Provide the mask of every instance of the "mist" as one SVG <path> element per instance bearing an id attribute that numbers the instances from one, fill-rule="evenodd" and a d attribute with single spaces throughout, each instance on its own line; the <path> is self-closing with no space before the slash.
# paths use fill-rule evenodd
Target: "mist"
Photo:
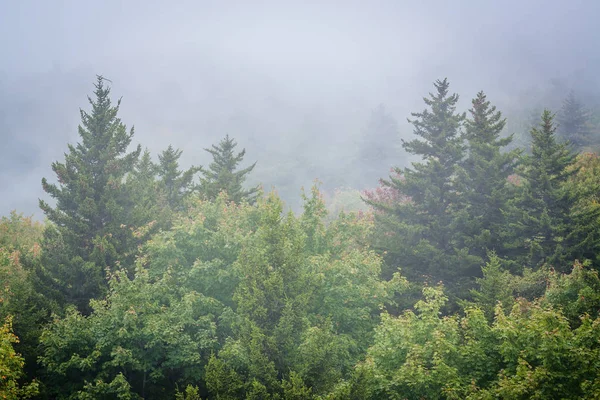
<path id="1" fill-rule="evenodd" d="M 40 182 L 43 176 L 52 179 L 51 162 L 62 159 L 67 144 L 78 141 L 79 108 L 87 109 L 96 73 L 111 80 L 113 99 L 122 98 L 120 117 L 129 126 L 135 126 L 135 141 L 155 154 L 170 145 L 183 149 L 183 166 L 207 164 L 209 155 L 202 150 L 229 133 L 246 151 L 246 162 L 259 161 L 251 179 L 278 190 L 292 207 L 301 188 L 318 178 L 329 188 L 351 185 L 348 175 L 357 168 L 356 147 L 372 110 L 381 104 L 399 123 L 399 137 L 410 137 L 412 130 L 406 119 L 411 112 L 423 109 L 422 97 L 428 94 L 435 79 L 449 77 L 452 91 L 459 93 L 464 110 L 478 90 L 484 90 L 492 102 L 509 117 L 509 129 L 519 129 L 510 119 L 530 112 L 524 108 L 558 107 L 568 90 L 575 89 L 591 103 L 597 102 L 600 32 L 597 26 L 600 4 L 593 1 L 552 2 L 511 0 L 497 3 L 428 1 L 415 4 L 395 1 L 361 2 L 301 2 L 183 1 L 172 4 L 144 1 L 105 1 L 94 5 L 73 1 L 47 3 L 35 1 L 5 2 L 0 5 L 0 138 L 0 186 L 6 189 L 0 199 L 0 214 L 5 215 L 13 209 L 42 218 L 36 198 L 45 198 Z M 399 148 L 396 166 L 407 164 L 407 155 Z"/>

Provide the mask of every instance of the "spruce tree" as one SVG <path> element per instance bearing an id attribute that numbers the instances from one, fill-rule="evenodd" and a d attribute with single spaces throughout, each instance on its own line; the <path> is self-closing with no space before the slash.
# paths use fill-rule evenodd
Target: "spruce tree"
<path id="1" fill-rule="evenodd" d="M 459 231 L 463 246 L 468 247 L 471 253 L 485 259 L 488 250 L 498 251 L 503 247 L 500 232 L 504 224 L 504 210 L 510 194 L 507 188 L 507 179 L 514 171 L 519 155 L 519 150 L 506 152 L 502 150 L 511 144 L 513 136 L 501 137 L 506 121 L 491 103 L 483 92 L 479 92 L 472 102 L 472 107 L 469 111 L 470 116 L 466 119 L 464 136 L 468 145 L 468 156 L 461 164 L 458 182 L 460 194 L 457 211 L 461 214 Z"/>
<path id="2" fill-rule="evenodd" d="M 577 99 L 573 91 L 571 91 L 568 96 L 563 102 L 562 108 L 558 114 L 558 127 L 557 132 L 563 139 L 571 142 L 575 147 L 580 148 L 587 146 L 591 144 L 591 130 L 589 124 L 590 117 L 589 112 Z"/>
<path id="3" fill-rule="evenodd" d="M 179 170 L 179 159 L 183 150 L 175 149 L 171 145 L 158 156 L 159 162 L 156 168 L 158 174 L 160 186 L 165 193 L 168 204 L 174 211 L 178 211 L 182 210 L 184 198 L 193 191 L 193 183 L 194 175 L 201 169 L 197 167 L 191 167 L 185 171 Z"/>
<path id="4" fill-rule="evenodd" d="M 505 233 L 505 238 L 512 249 L 511 258 L 533 267 L 545 262 L 551 262 L 557 254 L 563 251 L 562 244 L 569 232 L 569 213 L 574 200 L 562 187 L 575 170 L 567 168 L 575 161 L 575 154 L 571 152 L 568 143 L 556 141 L 556 127 L 553 114 L 548 110 L 543 110 L 540 125 L 531 130 L 531 154 L 524 157 L 520 176 L 524 179 L 517 188 L 516 197 L 509 203 L 508 216 L 508 229 Z"/>
<path id="5" fill-rule="evenodd" d="M 254 203 L 259 190 L 259 185 L 246 190 L 242 187 L 246 179 L 246 175 L 254 169 L 256 163 L 240 170 L 236 170 L 237 166 L 241 163 L 245 155 L 245 149 L 235 155 L 235 148 L 237 144 L 235 140 L 226 135 L 224 139 L 220 141 L 218 145 L 212 145 L 212 148 L 204 150 L 212 155 L 213 160 L 209 165 L 209 169 L 201 168 L 200 187 L 200 191 L 207 199 L 212 200 L 216 199 L 220 192 L 226 192 L 230 200 L 239 203 L 245 200 L 250 203 Z"/>
<path id="6" fill-rule="evenodd" d="M 435 92 L 423 99 L 429 108 L 419 113 L 413 113 L 414 120 L 408 120 L 414 125 L 414 134 L 419 138 L 403 143 L 403 147 L 408 153 L 422 157 L 423 162 L 414 162 L 411 168 L 395 168 L 396 174 L 383 181 L 383 185 L 401 194 L 400 198 L 409 199 L 391 204 L 374 201 L 367 201 L 381 211 L 377 219 L 381 225 L 378 231 L 390 233 L 378 244 L 386 251 L 388 264 L 402 267 L 403 274 L 415 280 L 431 279 L 435 282 L 443 280 L 445 284 L 456 287 L 467 274 L 467 268 L 477 268 L 478 264 L 472 261 L 464 251 L 456 248 L 455 217 L 452 205 L 457 203 L 457 194 L 455 184 L 457 169 L 465 150 L 460 132 L 466 114 L 456 113 L 456 105 L 459 99 L 457 94 L 448 95 L 449 82 L 446 79 L 435 81 Z"/>
<path id="7" fill-rule="evenodd" d="M 132 152 L 126 152 L 134 134 L 133 128 L 128 131 L 117 115 L 119 110 L 120 99 L 116 106 L 111 103 L 110 90 L 102 76 L 98 76 L 95 84 L 94 99 L 88 97 L 91 107 L 90 113 L 80 109 L 81 123 L 78 130 L 81 141 L 75 145 L 69 145 L 64 162 L 53 162 L 52 168 L 57 177 L 58 184 L 49 183 L 44 177 L 42 181 L 43 189 L 57 202 L 55 207 L 40 199 L 39 205 L 52 225 L 47 232 L 44 247 L 45 260 L 44 267 L 55 284 L 54 293 L 60 293 L 66 302 L 76 304 L 80 310 L 87 310 L 89 299 L 100 296 L 106 286 L 105 271 L 106 267 L 114 267 L 122 255 L 128 252 L 132 234 L 126 227 L 129 201 L 124 179 L 134 166 L 141 151 L 140 145 Z"/>

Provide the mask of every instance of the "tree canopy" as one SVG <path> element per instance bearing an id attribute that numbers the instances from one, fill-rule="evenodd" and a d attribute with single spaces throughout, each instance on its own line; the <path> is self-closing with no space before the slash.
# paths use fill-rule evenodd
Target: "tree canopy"
<path id="1" fill-rule="evenodd" d="M 446 79 L 436 81 L 422 111 L 411 114 L 412 138 L 402 141 L 403 152 L 393 145 L 399 125 L 380 107 L 368 125 L 375 133 L 352 154 L 361 154 L 369 165 L 347 181 L 358 182 L 376 170 L 393 171 L 376 189 L 359 194 L 359 188 L 340 188 L 332 195 L 317 182 L 308 190 L 300 190 L 300 210 L 285 204 L 275 191 L 263 194 L 258 186 L 245 186 L 257 163 L 242 167 L 246 154 L 229 135 L 206 150 L 213 158 L 207 167 L 184 166 L 183 151 L 171 145 L 156 154 L 131 147 L 133 135 L 118 118 L 120 101 L 113 105 L 106 79 L 98 76 L 89 111 L 80 111 L 79 143 L 68 146 L 64 161 L 51 164 L 57 181 L 41 180 L 50 199 L 39 203 L 47 218 L 43 224 L 16 212 L 0 218 L 0 398 L 233 400 L 238 399 L 306 400 L 367 399 L 596 399 L 600 390 L 600 205 L 600 161 L 597 154 L 581 152 L 564 140 L 552 112 L 545 109 L 528 132 L 506 132 L 507 120 L 482 91 L 476 94 L 465 113 Z M 515 146 L 515 136 L 528 134 L 527 147 Z M 403 157 L 413 158 L 409 167 L 399 167 Z"/>

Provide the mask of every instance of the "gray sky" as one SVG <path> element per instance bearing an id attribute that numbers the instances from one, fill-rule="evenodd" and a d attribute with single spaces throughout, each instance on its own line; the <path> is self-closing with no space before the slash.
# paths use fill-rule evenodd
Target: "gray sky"
<path id="1" fill-rule="evenodd" d="M 95 74 L 102 74 L 112 80 L 114 98 L 122 96 L 121 118 L 128 126 L 136 125 L 136 141 L 156 153 L 171 144 L 184 150 L 183 164 L 204 164 L 207 160 L 202 149 L 228 133 L 248 148 L 247 161 L 259 161 L 254 178 L 269 184 L 284 185 L 293 170 L 295 189 L 348 160 L 350 150 L 373 108 L 382 103 L 399 120 L 403 136 L 411 133 L 405 121 L 410 112 L 423 109 L 422 99 L 435 79 L 449 77 L 453 90 L 461 94 L 464 106 L 482 88 L 499 108 L 509 112 L 525 100 L 544 104 L 548 92 L 573 88 L 590 95 L 598 93 L 600 2 L 596 1 L 337 1 L 101 1 L 0 1 L 0 205 L 0 216 L 13 209 L 38 215 L 37 197 L 47 198 L 41 189 L 41 177 L 53 178 L 49 163 L 62 159 L 67 143 L 77 141 L 78 107 L 86 108 Z"/>

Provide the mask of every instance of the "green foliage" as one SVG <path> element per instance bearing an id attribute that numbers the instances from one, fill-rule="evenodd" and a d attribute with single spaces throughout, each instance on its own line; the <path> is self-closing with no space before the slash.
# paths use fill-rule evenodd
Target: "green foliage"
<path id="1" fill-rule="evenodd" d="M 23 375 L 24 359 L 13 349 L 13 344 L 18 343 L 18 339 L 12 332 L 12 319 L 8 317 L 0 327 L 0 398 L 10 400 L 24 399 L 33 397 L 38 394 L 38 382 L 33 382 L 28 384 L 22 385 L 20 381 Z"/>
<path id="2" fill-rule="evenodd" d="M 212 202 L 195 198 L 190 199 L 187 210 L 174 219 L 170 230 L 155 235 L 144 247 L 142 259 L 153 277 L 160 277 L 169 269 L 175 284 L 187 290 L 193 290 L 218 300 L 231 308 L 234 304 L 232 299 L 233 293 L 241 278 L 238 272 L 233 265 L 237 259 L 244 244 L 255 230 L 260 214 L 259 210 L 245 203 L 237 204 L 230 201 L 224 193 Z"/>
<path id="3" fill-rule="evenodd" d="M 106 300 L 91 302 L 93 311 L 87 318 L 71 307 L 64 318 L 56 317 L 52 324 L 44 331 L 41 341 L 44 351 L 41 361 L 50 375 L 50 382 L 57 398 L 95 398 L 116 396 L 122 398 L 172 398 L 176 384 L 185 384 L 202 376 L 203 368 L 216 344 L 216 315 L 220 315 L 221 307 L 218 302 L 195 292 L 180 292 L 168 274 L 156 280 L 151 280 L 147 272 L 139 268 L 135 277 L 130 280 L 124 272 L 118 272 L 110 278 L 110 291 Z"/>
<path id="4" fill-rule="evenodd" d="M 288 380 L 284 380 L 282 383 L 283 391 L 283 398 L 286 400 L 310 400 L 314 398 L 311 389 L 305 386 L 304 382 L 298 374 L 294 372 L 291 372 Z"/>
<path id="5" fill-rule="evenodd" d="M 566 195 L 573 203 L 568 216 L 570 222 L 569 231 L 560 261 L 565 265 L 576 259 L 582 260 L 590 260 L 597 269 L 600 265 L 600 197 L 600 158 L 594 153 L 582 153 L 577 156 L 576 162 L 569 168 L 569 172 L 574 172 L 562 187 Z"/>
<path id="6" fill-rule="evenodd" d="M 489 260 L 482 268 L 482 273 L 483 277 L 475 279 L 480 288 L 471 290 L 471 295 L 476 306 L 483 310 L 489 321 L 493 319 L 496 307 L 498 303 L 507 308 L 511 307 L 514 301 L 513 294 L 514 278 L 508 271 L 503 270 L 500 258 L 493 252 L 489 254 Z"/>
<path id="7" fill-rule="evenodd" d="M 237 203 L 245 200 L 251 203 L 255 202 L 259 191 L 259 186 L 248 189 L 243 189 L 243 184 L 246 179 L 246 175 L 254 169 L 256 162 L 248 167 L 236 171 L 237 166 L 243 159 L 245 155 L 245 149 L 235 155 L 235 148 L 237 144 L 235 140 L 226 135 L 224 139 L 220 141 L 218 145 L 212 145 L 212 149 L 204 149 L 213 156 L 213 160 L 209 165 L 209 169 L 203 168 L 200 169 L 201 174 L 199 191 L 208 199 L 212 200 L 216 199 L 220 192 L 226 192 L 231 200 Z"/>
<path id="8" fill-rule="evenodd" d="M 503 211 L 511 194 L 507 187 L 507 178 L 513 173 L 519 154 L 519 150 L 503 151 L 512 141 L 512 136 L 501 138 L 501 134 L 507 122 L 481 91 L 472 101 L 472 107 L 469 111 L 470 116 L 465 121 L 465 136 L 468 146 L 468 155 L 461 163 L 457 185 L 461 194 L 456 207 L 459 221 L 456 228 L 458 235 L 462 237 L 462 246 L 468 247 L 471 253 L 484 259 L 488 250 L 502 251 L 503 243 L 500 233 L 505 221 Z"/>
<path id="9" fill-rule="evenodd" d="M 440 317 L 440 309 L 446 299 L 439 288 L 425 288 L 423 292 L 425 299 L 415 305 L 416 312 L 408 311 L 397 318 L 384 314 L 380 325 L 376 330 L 375 342 L 369 349 L 365 360 L 358 365 L 351 379 L 337 387 L 327 398 L 332 399 L 352 398 L 371 399 L 385 398 L 396 399 L 488 399 L 499 398 L 532 399 L 561 398 L 565 399 L 596 398 L 598 389 L 600 368 L 598 338 L 600 321 L 585 314 L 576 330 L 570 326 L 566 317 L 557 309 L 521 299 L 513 306 L 510 313 L 506 314 L 501 305 L 497 305 L 495 321 L 490 324 L 480 309 L 467 309 L 464 317 Z"/>
<path id="10" fill-rule="evenodd" d="M 523 167 L 519 174 L 524 178 L 518 187 L 515 198 L 511 200 L 508 212 L 509 228 L 505 235 L 507 246 L 513 249 L 510 253 L 511 258 L 525 265 L 535 267 L 544 262 L 554 261 L 564 250 L 563 242 L 569 234 L 570 224 L 569 215 L 574 199 L 563 189 L 563 185 L 574 172 L 570 167 L 576 159 L 567 144 L 556 142 L 554 115 L 546 109 L 542 115 L 540 125 L 531 130 L 532 141 L 531 154 L 523 158 Z"/>
<path id="11" fill-rule="evenodd" d="M 513 289 L 516 297 L 528 299 L 530 301 L 541 298 L 545 293 L 550 279 L 550 277 L 554 271 L 546 266 L 543 266 L 539 268 L 525 268 L 521 274 L 512 276 Z"/>
<path id="12" fill-rule="evenodd" d="M 357 367 L 354 386 L 362 386 L 366 399 L 388 398 L 393 399 L 397 398 L 416 399 L 463 398 L 472 383 L 485 380 L 493 363 L 488 358 L 485 349 L 489 343 L 481 344 L 480 340 L 487 340 L 489 329 L 482 313 L 474 311 L 470 316 L 468 325 L 461 325 L 457 317 L 440 317 L 440 311 L 447 299 L 439 288 L 428 287 L 423 290 L 424 299 L 415 305 L 415 310 L 419 313 L 408 311 L 396 318 L 383 313 L 381 325 L 376 329 L 374 345 L 367 352 L 366 360 Z M 466 333 L 479 332 L 482 337 L 469 337 Z M 467 352 L 465 346 L 470 341 L 471 351 Z M 462 328 L 465 332 L 464 344 L 461 337 Z"/>
<path id="13" fill-rule="evenodd" d="M 12 210 L 9 217 L 0 216 L 0 248 L 7 250 L 11 250 L 18 251 L 21 255 L 29 253 L 36 254 L 39 252 L 39 243 L 42 237 L 43 231 L 43 224 L 36 222 L 30 217 L 26 217 Z"/>
<path id="14" fill-rule="evenodd" d="M 33 271 L 39 263 L 41 249 L 39 244 L 43 230 L 43 225 L 13 211 L 9 217 L 0 217 L 0 320 L 10 316 L 15 334 L 21 339 L 15 345 L 16 350 L 24 355 L 26 363 L 26 372 L 31 373 L 36 369 L 38 339 L 41 332 L 41 326 L 48 320 L 49 310 L 52 306 L 35 291 L 35 275 Z"/>
<path id="15" fill-rule="evenodd" d="M 493 329 L 495 336 L 500 340 L 499 353 L 502 357 L 503 369 L 498 372 L 497 381 L 486 390 L 482 390 L 475 398 L 499 398 L 535 399 L 558 398 L 567 399 L 596 398 L 599 381 L 600 364 L 598 360 L 598 326 L 600 320 L 584 316 L 580 327 L 572 329 L 564 315 L 558 310 L 522 300 L 515 304 L 510 314 L 506 316 L 500 309 Z"/>
<path id="16" fill-rule="evenodd" d="M 159 183 L 166 196 L 167 201 L 172 210 L 180 211 L 183 207 L 185 198 L 192 192 L 194 175 L 201 169 L 197 167 L 192 167 L 184 171 L 179 170 L 179 159 L 183 150 L 176 150 L 170 145 L 158 156 L 159 162 L 156 167 L 159 179 Z"/>
<path id="17" fill-rule="evenodd" d="M 469 118 L 457 111 L 458 95 L 450 94 L 447 80 L 435 81 L 435 90 L 425 100 L 426 110 L 412 115 L 415 139 L 403 143 L 404 150 L 420 159 L 408 168 L 396 168 L 380 188 L 363 194 L 372 209 L 366 212 L 354 203 L 361 196 L 350 189 L 336 192 L 328 207 L 316 185 L 301 195 L 303 211 L 289 213 L 278 195 L 259 196 L 258 188 L 244 189 L 244 181 L 256 164 L 237 170 L 245 155 L 228 136 L 208 150 L 214 161 L 206 168 L 179 169 L 181 151 L 169 146 L 154 163 L 149 152 L 126 152 L 134 132 L 126 130 L 109 98 L 110 91 L 99 76 L 91 112 L 81 111 L 80 143 L 70 147 L 64 162 L 52 164 L 59 183 L 42 183 L 57 205 L 39 202 L 49 220 L 44 226 L 16 213 L 0 219 L 0 318 L 7 321 L 0 329 L 0 398 L 24 398 L 40 392 L 42 399 L 298 399 L 495 399 L 598 398 L 600 387 L 600 279 L 598 275 L 600 247 L 600 161 L 596 155 L 582 154 L 575 160 L 567 144 L 558 142 L 552 113 L 544 111 L 540 125 L 531 130 L 531 154 L 520 159 L 521 150 L 510 150 L 513 136 L 501 137 L 506 121 L 481 91 L 473 100 Z M 391 162 L 397 126 L 382 107 L 373 113 L 368 133 L 385 138 L 383 144 L 371 138 L 358 152 L 371 165 L 353 179 L 365 179 Z M 565 106 L 559 117 L 579 115 Z M 200 186 L 192 184 L 196 173 L 201 172 Z"/>
<path id="18" fill-rule="evenodd" d="M 553 272 L 549 275 L 548 286 L 542 301 L 556 308 L 560 308 L 565 316 L 569 319 L 571 326 L 578 326 L 581 322 L 580 316 L 589 315 L 592 319 L 596 319 L 599 315 L 600 309 L 600 279 L 598 275 L 598 271 L 590 269 L 588 265 L 576 261 L 570 274 Z"/>
<path id="19" fill-rule="evenodd" d="M 404 149 L 410 154 L 420 156 L 424 161 L 412 163 L 412 168 L 396 169 L 396 174 L 383 181 L 383 185 L 401 194 L 399 201 L 389 201 L 368 200 L 367 202 L 380 211 L 377 215 L 377 220 L 381 226 L 378 230 L 389 233 L 393 237 L 380 240 L 377 244 L 386 250 L 388 263 L 392 265 L 401 265 L 406 276 L 413 281 L 431 280 L 435 282 L 442 280 L 451 287 L 462 287 L 461 279 L 469 275 L 469 271 L 480 265 L 479 258 L 468 257 L 468 249 L 458 248 L 455 226 L 456 217 L 452 206 L 459 200 L 455 185 L 458 166 L 464 155 L 465 149 L 460 131 L 466 115 L 456 112 L 456 105 L 459 98 L 457 94 L 449 95 L 449 82 L 445 79 L 434 83 L 435 92 L 424 100 L 428 108 L 421 112 L 412 114 L 415 119 L 410 121 L 414 127 L 414 133 L 418 138 L 403 143 Z"/>
<path id="20" fill-rule="evenodd" d="M 133 129 L 128 132 L 125 126 L 117 116 L 120 102 L 113 106 L 110 99 L 110 88 L 104 85 L 105 79 L 99 76 L 95 85 L 94 99 L 89 98 L 91 113 L 81 110 L 81 124 L 78 129 L 81 140 L 77 145 L 69 145 L 64 163 L 54 162 L 52 168 L 58 180 L 58 184 L 51 184 L 44 178 L 42 182 L 43 189 L 56 201 L 56 206 L 52 207 L 41 199 L 39 205 L 53 225 L 43 245 L 50 257 L 43 263 L 46 273 L 51 277 L 45 283 L 54 283 L 52 290 L 61 295 L 65 303 L 74 304 L 81 310 L 88 310 L 88 299 L 100 297 L 106 291 L 105 268 L 112 266 L 125 255 L 129 253 L 132 234 L 130 230 L 122 227 L 127 224 L 127 194 L 124 178 L 133 168 L 141 151 L 140 147 L 130 153 L 126 153 L 134 134 Z M 54 251 L 59 246 L 63 252 L 57 260 Z"/>
<path id="21" fill-rule="evenodd" d="M 144 235 L 144 239 L 151 233 L 155 233 L 158 229 L 168 227 L 173 217 L 172 209 L 170 207 L 164 191 L 160 190 L 156 174 L 156 167 L 152 161 L 149 150 L 145 150 L 131 172 L 127 177 L 127 186 L 130 194 L 129 215 L 130 229 L 134 230 L 137 227 L 142 227 L 152 223 L 152 228 Z M 137 239 L 143 239 L 134 233 Z"/>
<path id="22" fill-rule="evenodd" d="M 349 235 L 367 228 L 363 220 L 349 218 L 326 227 L 323 222 L 326 214 L 317 189 L 313 189 L 311 197 L 305 197 L 305 212 L 298 218 L 292 214 L 282 215 L 282 203 L 272 195 L 257 203 L 259 218 L 255 231 L 247 238 L 234 265 L 239 281 L 233 293 L 234 309 L 238 317 L 232 327 L 232 333 L 214 359 L 208 364 L 207 385 L 216 398 L 251 398 L 258 395 L 280 396 L 286 393 L 306 397 L 311 391 L 316 394 L 325 393 L 342 377 L 349 373 L 353 364 L 370 343 L 372 328 L 376 324 L 380 307 L 389 304 L 395 293 L 403 287 L 404 281 L 398 276 L 388 283 L 379 279 L 381 260 L 354 240 L 360 236 Z M 222 386 L 224 381 L 237 383 L 233 386 Z"/>
<path id="23" fill-rule="evenodd" d="M 175 400 L 202 400 L 200 396 L 198 387 L 190 385 L 188 385 L 185 390 L 185 391 L 180 393 L 178 389 L 175 396 Z"/>

